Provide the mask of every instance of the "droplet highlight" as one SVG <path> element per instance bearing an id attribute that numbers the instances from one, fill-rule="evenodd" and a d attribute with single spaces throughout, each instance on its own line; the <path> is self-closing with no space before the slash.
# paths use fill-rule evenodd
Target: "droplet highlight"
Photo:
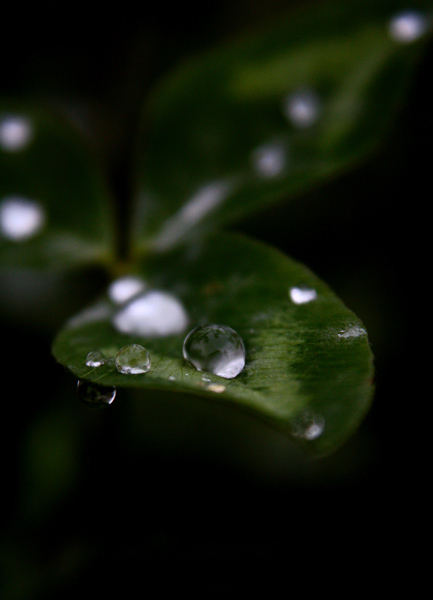
<path id="1" fill-rule="evenodd" d="M 87 354 L 86 361 L 86 366 L 93 367 L 91 368 L 96 368 L 106 364 L 107 360 L 105 356 L 101 351 L 95 350 L 96 351 L 91 351 Z"/>
<path id="2" fill-rule="evenodd" d="M 45 224 L 46 218 L 45 210 L 38 202 L 18 196 L 11 196 L 3 199 L 0 203 L 0 234 L 6 238 L 13 241 L 18 242 L 27 240 L 33 237 L 41 231 Z"/>
<path id="3" fill-rule="evenodd" d="M 292 125 L 298 128 L 307 128 L 315 124 L 318 119 L 321 109 L 321 104 L 318 95 L 313 90 L 307 89 L 301 89 L 290 94 L 283 100 L 283 112 Z"/>
<path id="4" fill-rule="evenodd" d="M 421 38 L 427 31 L 429 23 L 426 17 L 422 13 L 412 10 L 407 10 L 396 14 L 391 18 L 388 24 L 388 32 L 391 38 L 396 41 L 403 44 L 409 44 Z"/>
<path id="5" fill-rule="evenodd" d="M 143 337 L 154 338 L 176 335 L 184 332 L 188 325 L 189 320 L 185 309 L 179 299 L 175 296 L 166 292 L 155 290 L 151 290 L 134 298 L 119 310 L 113 317 L 113 325 L 119 332 Z"/>
<path id="6" fill-rule="evenodd" d="M 289 296 L 292 302 L 297 305 L 304 304 L 314 301 L 317 297 L 317 293 L 315 289 L 304 286 L 294 286 L 289 289 Z"/>
<path id="7" fill-rule="evenodd" d="M 17 152 L 25 149 L 33 138 L 33 128 L 29 119 L 25 116 L 9 114 L 11 115 L 6 115 L 0 116 L 0 148 L 5 151 L 10 152 Z"/>
<path id="8" fill-rule="evenodd" d="M 206 371 L 221 377 L 229 379 L 236 377 L 243 369 L 245 365 L 245 349 L 243 341 L 239 334 L 231 328 L 224 325 L 212 324 L 210 325 L 200 326 L 192 330 L 185 339 L 183 346 L 183 355 L 186 361 L 193 365 L 199 371 Z"/>
<path id="9" fill-rule="evenodd" d="M 251 158 L 254 170 L 261 178 L 271 179 L 280 175 L 287 168 L 287 151 L 283 144 L 279 143 L 269 143 L 258 147 L 253 152 Z"/>
<path id="10" fill-rule="evenodd" d="M 105 408 L 113 402 L 116 396 L 117 391 L 114 386 L 105 386 L 97 384 L 84 380 L 79 380 L 77 383 L 77 393 L 81 402 L 91 409 L 98 409 Z"/>
<path id="11" fill-rule="evenodd" d="M 125 345 L 117 354 L 115 361 L 115 365 L 118 371 L 121 373 L 130 375 L 143 374 L 149 371 L 151 367 L 151 360 L 148 351 L 142 346 L 138 344 Z"/>
<path id="12" fill-rule="evenodd" d="M 315 440 L 323 434 L 325 427 L 325 419 L 321 416 L 307 410 L 294 418 L 291 422 L 290 427 L 290 432 L 294 437 L 308 441 Z"/>
<path id="13" fill-rule="evenodd" d="M 131 275 L 118 278 L 111 283 L 108 288 L 108 295 L 111 301 L 117 304 L 122 304 L 128 301 L 140 293 L 144 292 L 146 288 L 146 282 L 140 277 Z"/>

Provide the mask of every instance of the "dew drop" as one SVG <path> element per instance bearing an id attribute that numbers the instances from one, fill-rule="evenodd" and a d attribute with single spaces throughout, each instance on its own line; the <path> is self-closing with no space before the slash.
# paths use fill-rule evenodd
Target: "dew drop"
<path id="1" fill-rule="evenodd" d="M 287 161 L 286 150 L 282 144 L 276 143 L 265 144 L 255 149 L 252 154 L 252 161 L 254 169 L 259 176 L 270 179 L 279 175 L 283 172 L 287 165 Z"/>
<path id="2" fill-rule="evenodd" d="M 103 353 L 97 350 L 93 351 L 90 351 L 87 356 L 86 359 L 86 366 L 92 367 L 94 368 L 99 367 L 106 363 L 108 361 L 107 360 Z"/>
<path id="3" fill-rule="evenodd" d="M 388 24 L 388 32 L 391 38 L 399 43 L 408 44 L 413 42 L 422 37 L 426 32 L 428 28 L 428 21 L 424 15 L 416 11 L 411 10 L 407 10 L 396 14 L 391 18 Z"/>
<path id="4" fill-rule="evenodd" d="M 13 241 L 24 241 L 34 236 L 41 231 L 45 223 L 46 217 L 43 207 L 37 202 L 18 196 L 11 196 L 3 199 L 0 204 L 0 234 Z"/>
<path id="5" fill-rule="evenodd" d="M 226 389 L 227 388 L 223 385 L 222 384 L 210 383 L 206 388 L 206 390 L 211 391 L 215 393 L 223 393 Z"/>
<path id="6" fill-rule="evenodd" d="M 117 391 L 114 386 L 104 386 L 83 380 L 79 380 L 77 384 L 77 391 L 79 399 L 88 407 L 94 409 L 100 409 L 109 405 L 114 401 Z"/>
<path id="7" fill-rule="evenodd" d="M 311 302 L 317 298 L 317 293 L 315 289 L 307 287 L 301 286 L 297 286 L 290 288 L 289 293 L 290 298 L 294 304 L 303 304 Z"/>
<path id="8" fill-rule="evenodd" d="M 293 419 L 290 425 L 290 432 L 294 437 L 310 441 L 316 439 L 321 436 L 325 428 L 325 421 L 323 417 L 313 413 L 310 411 L 305 411 Z"/>
<path id="9" fill-rule="evenodd" d="M 147 372 L 150 370 L 151 364 L 149 353 L 144 347 L 138 344 L 131 344 L 123 347 L 116 355 L 115 364 L 118 371 L 124 374 L 142 374 Z"/>
<path id="10" fill-rule="evenodd" d="M 184 332 L 188 324 L 189 320 L 185 309 L 177 297 L 168 293 L 156 290 L 152 290 L 135 297 L 123 307 L 114 315 L 113 323 L 118 332 L 152 338 L 162 337 L 179 334 Z"/>
<path id="11" fill-rule="evenodd" d="M 185 339 L 183 346 L 183 355 L 186 361 L 192 364 L 198 371 L 206 371 L 225 378 L 230 379 L 236 377 L 243 369 L 245 365 L 245 349 L 243 341 L 239 334 L 230 327 L 223 325 L 212 324 L 210 325 L 200 326 L 192 330 Z"/>
<path id="12" fill-rule="evenodd" d="M 33 128 L 29 119 L 20 115 L 3 115 L 0 119 L 0 148 L 5 151 L 12 152 L 17 152 L 24 149 L 30 142 L 33 136 Z"/>
<path id="13" fill-rule="evenodd" d="M 283 102 L 283 111 L 288 120 L 297 128 L 306 128 L 311 126 L 317 121 L 321 108 L 320 101 L 317 95 L 313 90 L 307 89 L 303 89 L 292 93 L 285 98 Z"/>
<path id="14" fill-rule="evenodd" d="M 125 276 L 115 280 L 109 285 L 108 292 L 109 297 L 115 304 L 121 304 L 128 301 L 138 294 L 144 292 L 146 285 L 144 280 L 136 276 Z"/>

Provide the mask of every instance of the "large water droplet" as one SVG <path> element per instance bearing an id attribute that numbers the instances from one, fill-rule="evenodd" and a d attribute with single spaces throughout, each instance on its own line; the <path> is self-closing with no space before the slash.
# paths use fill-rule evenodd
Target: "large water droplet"
<path id="1" fill-rule="evenodd" d="M 317 121 L 321 108 L 320 100 L 316 93 L 312 90 L 308 89 L 303 89 L 292 93 L 285 98 L 283 102 L 283 112 L 290 122 L 297 128 L 304 128 L 312 126 Z"/>
<path id="2" fill-rule="evenodd" d="M 116 367 L 119 372 L 125 374 L 142 374 L 147 372 L 150 370 L 151 364 L 149 353 L 144 347 L 138 344 L 131 344 L 123 347 L 118 353 L 115 360 Z"/>
<path id="3" fill-rule="evenodd" d="M 83 380 L 79 380 L 77 384 L 77 391 L 79 399 L 88 407 L 94 409 L 99 409 L 111 404 L 114 400 L 117 392 L 116 388 L 112 386 L 104 386 Z"/>
<path id="4" fill-rule="evenodd" d="M 10 152 L 17 152 L 24 149 L 30 142 L 33 136 L 33 129 L 30 120 L 24 116 L 11 114 L 0 116 L 0 149 Z"/>
<path id="5" fill-rule="evenodd" d="M 0 234 L 9 239 L 15 241 L 24 241 L 36 235 L 43 228 L 46 218 L 45 212 L 42 206 L 37 202 L 18 196 L 11 196 L 3 199 L 0 204 Z"/>
<path id="6" fill-rule="evenodd" d="M 114 316 L 113 323 L 116 329 L 123 333 L 141 336 L 150 338 L 163 337 L 183 333 L 188 325 L 189 320 L 186 312 L 180 301 L 173 295 L 162 291 L 152 290 L 134 298 L 117 312 Z"/>
<path id="7" fill-rule="evenodd" d="M 126 302 L 145 290 L 146 284 L 143 279 L 137 276 L 125 276 L 115 280 L 109 285 L 108 292 L 109 297 L 114 303 L 119 304 Z"/>
<path id="8" fill-rule="evenodd" d="M 395 15 L 391 18 L 388 24 L 388 31 L 391 38 L 400 43 L 407 44 L 414 42 L 426 33 L 429 24 L 427 18 L 422 14 L 413 10 L 406 10 Z"/>
<path id="9" fill-rule="evenodd" d="M 306 411 L 297 416 L 291 421 L 290 428 L 290 433 L 295 437 L 310 441 L 318 438 L 324 432 L 325 426 L 325 421 L 323 417 L 314 413 L 307 409 Z"/>
<path id="10" fill-rule="evenodd" d="M 107 362 L 107 360 L 103 353 L 97 350 L 93 351 L 91 351 L 87 354 L 86 361 L 86 366 L 93 367 L 91 368 L 96 368 L 101 366 Z"/>
<path id="11" fill-rule="evenodd" d="M 243 341 L 239 334 L 230 327 L 223 325 L 212 324 L 210 325 L 200 326 L 192 330 L 185 339 L 183 346 L 183 357 L 199 371 L 206 371 L 228 379 L 236 377 L 243 369 L 245 365 L 245 349 Z"/>

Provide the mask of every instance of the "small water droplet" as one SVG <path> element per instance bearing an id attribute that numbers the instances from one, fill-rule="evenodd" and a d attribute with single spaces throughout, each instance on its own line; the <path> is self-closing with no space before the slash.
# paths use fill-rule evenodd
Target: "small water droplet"
<path id="1" fill-rule="evenodd" d="M 178 298 L 171 294 L 156 290 L 152 290 L 135 297 L 123 307 L 114 315 L 113 323 L 118 332 L 152 338 L 163 337 L 180 334 L 184 332 L 188 324 L 189 320 L 185 309 Z"/>
<path id="2" fill-rule="evenodd" d="M 261 146 L 254 150 L 252 154 L 252 161 L 254 169 L 258 175 L 264 178 L 271 178 L 276 177 L 281 174 L 287 165 L 287 155 L 286 148 L 280 143 L 269 143 Z"/>
<path id="3" fill-rule="evenodd" d="M 199 371 L 207 371 L 214 374 L 228 379 L 236 377 L 243 369 L 245 365 L 245 349 L 243 341 L 239 334 L 230 327 L 223 325 L 212 324 L 210 325 L 200 326 L 192 330 L 185 339 L 183 346 L 183 357 Z"/>
<path id="4" fill-rule="evenodd" d="M 307 89 L 301 89 L 290 94 L 283 100 L 283 112 L 290 122 L 297 128 L 306 128 L 312 126 L 317 120 L 319 116 L 321 108 L 321 104 L 318 95 L 313 90 Z"/>
<path id="5" fill-rule="evenodd" d="M 146 285 L 145 281 L 137 276 L 125 276 L 115 280 L 109 285 L 108 292 L 109 297 L 115 304 L 121 304 L 128 301 L 138 294 L 145 291 Z"/>
<path id="6" fill-rule="evenodd" d="M 92 367 L 96 368 L 101 366 L 107 362 L 107 360 L 103 353 L 97 350 L 93 351 L 91 351 L 87 354 L 86 361 L 86 366 Z"/>
<path id="7" fill-rule="evenodd" d="M 19 196 L 10 196 L 3 199 L 0 204 L 0 234 L 9 239 L 17 242 L 26 240 L 34 236 L 41 231 L 46 221 L 46 217 L 44 209 L 38 202 Z"/>
<path id="8" fill-rule="evenodd" d="M 297 286 L 290 288 L 289 293 L 290 298 L 294 304 L 304 304 L 312 301 L 317 298 L 317 293 L 315 289 L 303 286 Z"/>
<path id="9" fill-rule="evenodd" d="M 11 115 L 4 115 L 0 117 L 0 149 L 10 152 L 17 152 L 24 149 L 30 142 L 33 136 L 33 128 L 29 119 L 23 116 L 9 114 Z"/>
<path id="10" fill-rule="evenodd" d="M 83 380 L 79 380 L 77 383 L 77 391 L 79 399 L 88 407 L 94 409 L 98 409 L 103 408 L 109 405 L 114 401 L 117 391 L 114 386 L 104 386 Z"/>
<path id="11" fill-rule="evenodd" d="M 207 382 L 211 382 L 211 379 L 208 377 L 204 375 L 203 375 L 201 379 L 203 380 L 201 381 Z"/>
<path id="12" fill-rule="evenodd" d="M 211 383 L 206 388 L 206 390 L 211 391 L 215 393 L 223 393 L 226 389 L 226 387 L 225 386 L 221 384 Z"/>
<path id="13" fill-rule="evenodd" d="M 171 381 L 175 381 L 176 379 L 177 378 L 173 375 L 170 375 L 168 379 Z"/>
<path id="14" fill-rule="evenodd" d="M 407 10 L 395 14 L 390 20 L 388 24 L 388 32 L 391 38 L 399 43 L 408 44 L 413 42 L 422 37 L 426 33 L 429 24 L 427 18 L 419 12 L 412 10 Z"/>
<path id="15" fill-rule="evenodd" d="M 291 421 L 290 428 L 290 433 L 295 437 L 310 441 L 318 438 L 324 432 L 325 426 L 325 422 L 324 418 L 308 410 L 297 416 Z"/>
<path id="16" fill-rule="evenodd" d="M 142 374 L 147 372 L 150 370 L 151 364 L 149 353 L 144 347 L 138 344 L 131 344 L 123 347 L 117 354 L 115 361 L 116 368 L 120 373 L 129 374 Z"/>

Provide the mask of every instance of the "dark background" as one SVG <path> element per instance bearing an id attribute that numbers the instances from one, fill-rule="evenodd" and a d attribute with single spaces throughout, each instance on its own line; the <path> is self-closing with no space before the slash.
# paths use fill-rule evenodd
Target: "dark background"
<path id="1" fill-rule="evenodd" d="M 45 315 L 42 301 L 33 292 L 29 305 L 6 309 L 0 321 L 3 341 L 3 499 L 0 585 L 4 582 L 5 598 L 71 598 L 85 591 L 101 595 L 119 588 L 123 597 L 148 593 L 153 597 L 184 591 L 205 599 L 259 591 L 275 597 L 277 580 L 284 583 L 284 593 L 330 585 L 342 570 L 359 581 L 370 571 L 383 571 L 383 557 L 401 556 L 403 537 L 415 535 L 422 525 L 427 476 L 425 446 L 429 431 L 426 391 L 420 366 L 421 342 L 429 326 L 426 310 L 424 231 L 430 187 L 432 116 L 432 97 L 428 89 L 433 57 L 431 46 L 420 65 L 393 132 L 374 157 L 316 191 L 243 222 L 235 227 L 274 245 L 303 262 L 324 279 L 367 326 L 376 363 L 376 396 L 371 410 L 355 437 L 333 456 L 316 462 L 297 454 L 267 432 L 254 435 L 256 425 L 242 420 L 239 439 L 232 433 L 239 430 L 217 411 L 203 417 L 204 433 L 186 441 L 176 428 L 167 428 L 150 411 L 139 412 L 135 398 L 118 398 L 109 410 L 91 414 L 75 400 L 75 381 L 51 359 L 51 339 L 70 309 L 81 305 L 104 280 L 99 272 L 85 273 L 89 290 L 76 288 L 80 273 L 72 276 L 59 296 L 57 313 Z M 19 3 L 2 15 L 0 95 L 40 99 L 62 108 L 77 121 L 99 158 L 121 207 L 130 193 L 129 159 L 141 103 L 158 78 L 184 58 L 293 9 L 316 2 L 251 1 L 221 1 L 192 6 L 151 6 L 138 11 L 130 1 L 98 7 L 81 1 L 59 8 L 59 2 Z M 148 436 L 134 436 L 134 419 Z"/>

